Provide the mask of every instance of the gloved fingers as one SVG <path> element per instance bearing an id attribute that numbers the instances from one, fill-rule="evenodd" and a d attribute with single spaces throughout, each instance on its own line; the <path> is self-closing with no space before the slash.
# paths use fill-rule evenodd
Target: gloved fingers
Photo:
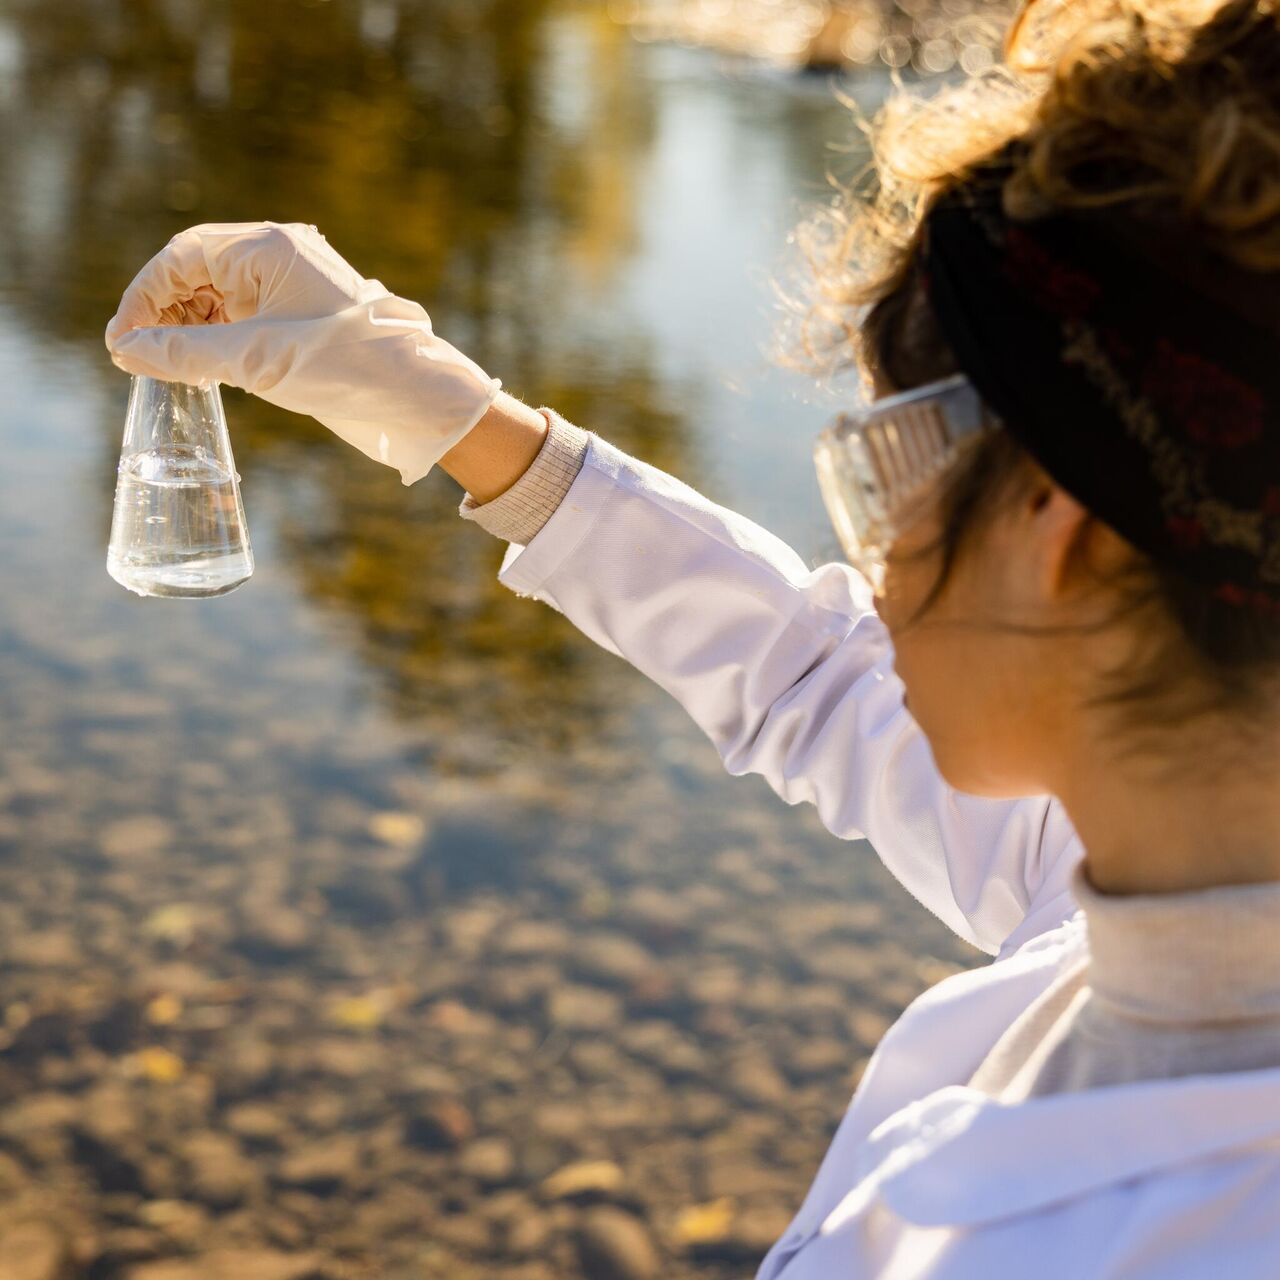
<path id="1" fill-rule="evenodd" d="M 122 296 L 120 306 L 103 335 L 114 360 L 124 335 L 138 328 L 220 325 L 245 321 L 260 316 L 273 322 L 325 320 L 352 307 L 393 297 L 380 281 L 364 279 L 311 224 L 263 222 L 248 223 L 204 223 L 180 232 L 142 268 Z M 155 360 L 164 355 L 153 339 L 133 350 L 135 362 L 147 353 Z M 403 307 L 430 332 L 429 316 L 418 304 L 403 302 Z M 115 361 L 120 368 L 129 368 L 128 362 Z"/>
<path id="2" fill-rule="evenodd" d="M 213 285 L 204 256 L 197 228 L 191 228 L 176 235 L 144 265 L 124 291 L 116 313 L 106 327 L 105 341 L 109 351 L 114 351 L 115 341 L 124 333 L 136 327 L 163 323 L 171 308 L 194 297 L 198 289 L 210 289 Z"/>
<path id="3" fill-rule="evenodd" d="M 257 309 L 260 283 L 257 274 L 247 268 L 251 253 L 226 254 L 231 245 L 248 246 L 275 234 L 280 224 L 268 222 L 197 224 L 178 233 L 140 269 L 123 293 L 117 311 L 108 324 L 104 336 L 108 350 L 112 352 L 119 337 L 133 328 L 185 322 L 193 315 L 212 314 L 215 300 L 225 320 L 239 320 L 253 315 Z"/>
<path id="4" fill-rule="evenodd" d="M 191 384 L 213 380 L 254 392 L 271 387 L 289 370 L 297 344 L 270 342 L 260 325 L 248 320 L 216 324 L 166 324 L 132 329 L 118 337 L 110 356 L 117 367 L 129 373 Z"/>
<path id="5" fill-rule="evenodd" d="M 226 313 L 225 300 L 215 287 L 211 286 L 199 286 L 190 300 L 172 302 L 162 309 L 158 320 L 159 324 L 226 323 L 229 318 Z"/>

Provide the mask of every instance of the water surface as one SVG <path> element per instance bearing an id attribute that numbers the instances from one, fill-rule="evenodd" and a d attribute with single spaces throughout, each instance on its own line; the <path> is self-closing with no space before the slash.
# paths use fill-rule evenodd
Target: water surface
<path id="1" fill-rule="evenodd" d="M 889 881 L 866 845 L 833 838 L 809 809 L 784 805 L 759 778 L 727 778 L 713 748 L 670 698 L 547 608 L 495 582 L 504 546 L 457 516 L 458 488 L 440 472 L 412 488 L 307 420 L 223 388 L 258 571 L 236 594 L 204 602 L 137 600 L 108 577 L 104 563 L 128 381 L 108 360 L 100 335 L 126 282 L 171 235 L 194 222 L 267 219 L 313 222 L 361 272 L 428 306 L 436 328 L 531 405 L 544 404 L 774 530 L 814 566 L 838 555 L 811 474 L 810 443 L 835 403 L 764 357 L 776 313 L 767 282 L 802 205 L 827 193 L 823 172 L 852 134 L 828 77 L 795 76 L 630 37 L 601 7 L 558 0 L 237 4 L 40 0 L 1 18 L 0 283 L 0 590 L 0 1186 L 95 1280 L 145 1279 L 160 1260 L 187 1258 L 192 1277 L 258 1264 L 264 1276 L 603 1277 L 594 1248 L 655 1249 L 667 1278 L 746 1276 L 799 1203 L 866 1058 L 886 1023 L 919 989 L 973 956 Z M 868 71 L 843 83 L 873 106 L 886 83 Z"/>

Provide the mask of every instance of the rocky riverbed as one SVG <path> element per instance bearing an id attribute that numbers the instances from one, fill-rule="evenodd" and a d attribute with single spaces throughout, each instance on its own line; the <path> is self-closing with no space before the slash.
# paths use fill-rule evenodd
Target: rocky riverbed
<path id="1" fill-rule="evenodd" d="M 867 846 L 839 842 L 753 781 L 725 779 L 713 751 L 642 681 L 626 681 L 633 712 L 666 746 L 648 773 L 632 773 L 604 740 L 544 770 L 537 762 L 419 772 L 357 723 L 336 739 L 306 709 L 304 669 L 290 687 L 272 672 L 221 708 L 267 739 L 232 733 L 215 752 L 216 724 L 177 746 L 162 706 L 128 695 L 91 700 L 74 719 L 84 765 L 57 768 L 49 714 L 62 660 L 103 645 L 75 637 L 51 646 L 44 680 L 27 670 L 28 698 L 8 701 L 8 741 L 0 750 L 0 1196 L 0 1275 L 7 1280 L 317 1280 L 321 1277 L 689 1278 L 747 1276 L 795 1210 L 862 1067 L 888 1022 L 921 988 L 969 958 L 887 881 Z M 304 752 L 327 784 L 299 792 L 290 762 Z M 178 792 L 174 804 L 148 803 L 154 787 Z M 214 711 L 195 697 L 192 720 Z"/>

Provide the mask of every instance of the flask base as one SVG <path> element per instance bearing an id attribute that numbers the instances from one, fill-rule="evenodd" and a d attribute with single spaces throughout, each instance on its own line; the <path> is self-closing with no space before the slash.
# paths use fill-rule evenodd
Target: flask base
<path id="1" fill-rule="evenodd" d="M 234 557 L 239 563 L 228 563 L 228 557 L 218 557 L 176 564 L 154 565 L 128 564 L 109 557 L 107 567 L 109 575 L 122 586 L 139 596 L 172 599 L 198 599 L 216 597 L 230 593 L 246 582 L 252 574 L 252 563 L 244 563 L 244 557 Z"/>

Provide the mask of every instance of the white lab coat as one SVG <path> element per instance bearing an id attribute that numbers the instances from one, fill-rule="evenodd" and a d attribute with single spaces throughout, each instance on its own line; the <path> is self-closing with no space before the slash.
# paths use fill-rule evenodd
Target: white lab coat
<path id="1" fill-rule="evenodd" d="M 918 899 L 963 937 L 997 957 L 991 965 L 945 979 L 911 1004 L 874 1053 L 799 1212 L 760 1266 L 756 1280 L 860 1280 L 863 1276 L 944 1280 L 1182 1280 L 1280 1278 L 1280 1069 L 1150 1081 L 1002 1105 L 965 1084 L 1002 1032 L 1088 945 L 1068 877 L 1083 848 L 1055 799 L 990 800 L 957 793 L 939 775 L 923 733 L 905 709 L 889 642 L 864 580 L 845 563 L 810 569 L 780 538 L 593 435 L 584 466 L 557 511 L 527 547 L 509 544 L 498 578 L 506 587 L 554 606 L 596 643 L 627 660 L 675 697 L 713 742 L 730 774 L 759 773 L 787 803 L 809 801 L 835 836 L 869 839 L 886 865 Z"/>

